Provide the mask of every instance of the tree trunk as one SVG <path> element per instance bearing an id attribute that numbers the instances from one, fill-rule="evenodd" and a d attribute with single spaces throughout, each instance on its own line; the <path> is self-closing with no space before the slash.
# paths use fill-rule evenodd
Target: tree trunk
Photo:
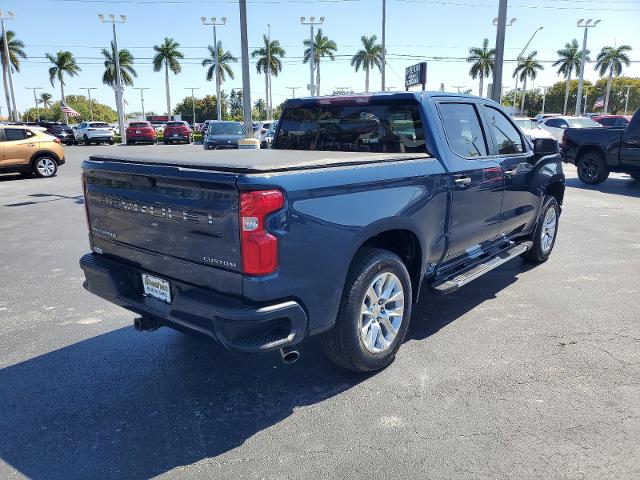
<path id="1" fill-rule="evenodd" d="M 524 109 L 526 93 L 527 81 L 527 77 L 525 77 L 523 85 L 523 92 L 521 102 L 521 107 L 520 109 L 522 114 L 524 114 Z"/>
<path id="2" fill-rule="evenodd" d="M 570 89 L 571 74 L 570 70 L 566 81 L 566 87 L 564 103 L 563 111 L 563 115 L 566 115 L 568 105 L 568 101 Z"/>
<path id="3" fill-rule="evenodd" d="M 318 56 L 318 60 L 316 64 L 316 91 L 317 96 L 320 96 L 320 60 Z"/>
<path id="4" fill-rule="evenodd" d="M 7 118 L 10 119 L 12 118 L 12 108 L 10 100 L 8 82 L 6 66 L 7 65 L 3 64 L 3 76 L 4 88 L 7 105 Z"/>
<path id="5" fill-rule="evenodd" d="M 269 79 L 269 96 L 270 114 L 269 119 L 273 119 L 273 108 L 272 89 L 272 78 L 273 80 L 272 72 L 270 72 Z"/>
<path id="6" fill-rule="evenodd" d="M 480 75 L 479 84 L 479 96 L 482 97 L 483 95 L 483 75 Z"/>
<path id="7" fill-rule="evenodd" d="M 365 92 L 369 93 L 369 68 L 367 67 L 365 67 Z"/>
<path id="8" fill-rule="evenodd" d="M 169 88 L 169 72 L 168 65 L 169 64 L 165 63 L 165 81 L 166 93 L 167 111 L 168 119 L 172 121 L 171 112 L 170 90 Z M 220 99 L 216 99 L 217 102 Z"/>
<path id="9" fill-rule="evenodd" d="M 608 111 L 609 100 L 612 81 L 613 71 L 613 66 L 611 66 L 609 70 L 609 73 L 607 82 L 605 99 L 604 108 L 604 113 L 607 113 Z"/>
<path id="10" fill-rule="evenodd" d="M 58 76 L 59 84 L 60 82 L 61 94 L 61 101 L 66 104 L 66 102 L 64 90 L 63 76 L 61 72 L 60 72 Z M 68 115 L 66 112 L 64 115 L 65 120 L 65 124 L 69 125 L 68 124 Z"/>

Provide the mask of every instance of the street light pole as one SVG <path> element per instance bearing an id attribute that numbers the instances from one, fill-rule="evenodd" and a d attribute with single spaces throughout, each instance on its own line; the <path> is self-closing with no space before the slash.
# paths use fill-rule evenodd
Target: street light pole
<path id="1" fill-rule="evenodd" d="M 211 17 L 209 22 L 204 15 L 201 19 L 203 25 L 213 27 L 214 57 L 214 71 L 216 91 L 217 120 L 222 120 L 221 109 L 220 89 L 219 70 L 219 56 L 217 40 L 216 26 L 225 26 L 227 18 L 222 16 L 219 23 L 216 17 Z"/>
<path id="2" fill-rule="evenodd" d="M 578 89 L 576 103 L 575 115 L 580 116 L 583 86 L 584 78 L 584 72 L 586 60 L 586 53 L 588 29 L 596 27 L 596 25 L 602 21 L 598 19 L 599 20 L 588 19 L 585 23 L 583 19 L 579 19 L 576 25 L 580 28 L 584 28 L 583 44 L 581 58 L 581 64 L 580 68 Z"/>
<path id="3" fill-rule="evenodd" d="M 630 87 L 631 86 L 627 85 L 626 89 L 625 103 L 624 114 L 626 117 L 628 109 L 628 104 L 630 92 Z"/>
<path id="4" fill-rule="evenodd" d="M 316 22 L 316 16 L 310 16 L 308 22 L 305 17 L 301 17 L 300 20 L 302 25 L 310 25 L 310 55 L 309 59 L 310 67 L 310 81 L 309 86 L 310 96 L 316 96 L 316 87 L 314 83 L 315 58 L 314 43 L 314 25 L 322 25 L 326 17 L 320 17 L 318 22 Z"/>
<path id="5" fill-rule="evenodd" d="M 385 81 L 386 59 L 386 0 L 382 0 L 382 30 L 381 34 L 382 50 L 381 61 L 382 65 L 381 72 L 381 90 L 384 92 L 386 89 Z"/>
<path id="6" fill-rule="evenodd" d="M 40 122 L 40 118 L 38 106 L 38 103 L 36 95 L 36 90 L 41 90 L 44 88 L 40 87 L 25 87 L 26 89 L 31 90 L 33 91 L 34 101 L 36 112 L 37 117 L 37 121 Z"/>
<path id="7" fill-rule="evenodd" d="M 526 44 L 517 57 L 517 64 L 516 69 L 519 65 L 526 50 L 539 30 L 543 30 L 543 26 L 539 26 L 534 32 L 531 36 Z M 514 112 L 517 102 L 518 80 L 518 75 L 515 76 L 514 99 Z M 524 95 L 522 101 L 522 106 L 521 110 L 523 110 L 524 104 Z"/>
<path id="8" fill-rule="evenodd" d="M 545 87 L 541 87 L 543 91 L 543 96 L 542 109 L 541 113 L 543 114 L 545 113 L 545 109 L 546 95 L 549 87 L 543 86 Z"/>
<path id="9" fill-rule="evenodd" d="M 6 67 L 8 73 L 11 103 L 10 107 L 9 118 L 15 121 L 20 121 L 20 116 L 17 107 L 14 89 L 12 68 L 11 63 L 8 46 L 8 42 L 4 20 L 12 20 L 15 16 L 14 11 L 9 10 L 6 17 L 0 9 L 0 20 L 2 28 L 3 45 Z"/>
<path id="10" fill-rule="evenodd" d="M 253 131 L 251 115 L 250 77 L 247 28 L 247 21 L 246 0 L 239 0 L 239 4 L 241 33 L 241 49 L 243 96 L 243 115 L 245 139 L 251 139 L 253 136 Z"/>
<path id="11" fill-rule="evenodd" d="M 122 24 L 126 22 L 126 15 L 119 15 L 119 20 L 116 20 L 115 15 L 109 14 L 107 20 L 103 14 L 99 14 L 98 16 L 101 23 L 112 23 L 113 39 L 113 53 L 116 71 L 116 81 L 115 92 L 118 121 L 119 130 L 122 144 L 126 144 L 126 133 L 124 120 L 123 97 L 124 88 L 122 82 L 117 41 L 116 24 L 121 23 Z"/>
<path id="12" fill-rule="evenodd" d="M 195 127 L 196 120 L 195 109 L 195 105 L 194 92 L 195 90 L 201 88 L 199 87 L 185 87 L 185 89 L 190 90 L 191 90 L 192 108 L 193 122 L 194 129 Z"/>
<path id="13" fill-rule="evenodd" d="M 499 101 L 502 90 L 502 75 L 503 71 L 504 49 L 506 28 L 507 8 L 507 0 L 500 0 L 498 14 L 496 39 L 495 54 L 495 63 L 492 88 L 491 97 L 494 101 Z"/>
<path id="14" fill-rule="evenodd" d="M 301 87 L 285 87 L 288 89 L 292 90 L 292 98 L 295 98 L 295 90 L 299 89 Z"/>
<path id="15" fill-rule="evenodd" d="M 136 89 L 140 91 L 141 106 L 141 109 L 143 121 L 146 121 L 146 118 L 144 106 L 144 100 L 143 91 L 149 89 L 149 87 L 134 87 L 134 89 Z"/>
<path id="16" fill-rule="evenodd" d="M 95 120 L 94 119 L 92 107 L 91 89 L 92 90 L 98 89 L 95 87 L 83 87 L 80 89 L 85 90 L 87 90 L 89 104 L 90 114 L 91 121 Z"/>

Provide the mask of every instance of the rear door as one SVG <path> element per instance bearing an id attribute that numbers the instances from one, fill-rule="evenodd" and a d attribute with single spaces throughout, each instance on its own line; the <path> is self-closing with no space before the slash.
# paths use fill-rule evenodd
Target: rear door
<path id="1" fill-rule="evenodd" d="M 3 156 L 3 162 L 5 166 L 21 164 L 28 164 L 31 158 L 37 151 L 39 146 L 34 133 L 24 128 L 20 128 L 4 127 Z"/>
<path id="2" fill-rule="evenodd" d="M 621 164 L 631 167 L 640 171 L 640 110 L 634 116 L 622 135 L 622 139 L 620 149 L 620 158 Z"/>
<path id="3" fill-rule="evenodd" d="M 513 122 L 500 109 L 488 104 L 483 104 L 482 111 L 486 122 L 489 135 L 491 155 L 499 162 L 503 172 L 505 185 L 501 213 L 501 233 L 510 237 L 528 229 L 537 220 L 537 212 L 540 200 L 533 189 L 532 180 L 533 164 L 529 161 L 533 154 Z"/>
<path id="4" fill-rule="evenodd" d="M 452 260 L 459 257 L 466 258 L 480 255 L 495 241 L 500 231 L 500 216 L 504 184 L 502 170 L 499 161 L 489 155 L 489 147 L 476 104 L 472 102 L 457 101 L 453 102 L 441 101 L 437 105 L 442 120 L 447 141 L 452 152 L 447 158 L 452 176 L 452 201 L 449 226 L 449 235 L 450 243 L 447 258 Z"/>

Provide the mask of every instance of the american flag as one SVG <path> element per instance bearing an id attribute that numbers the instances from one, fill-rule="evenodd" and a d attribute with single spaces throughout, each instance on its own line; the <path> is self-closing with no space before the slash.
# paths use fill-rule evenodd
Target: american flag
<path id="1" fill-rule="evenodd" d="M 602 96 L 598 97 L 594 104 L 593 108 L 595 109 L 604 107 L 604 98 L 605 97 Z"/>
<path id="2" fill-rule="evenodd" d="M 62 112 L 66 114 L 71 117 L 79 117 L 81 113 L 79 113 L 72 108 L 66 105 L 65 103 L 61 101 L 60 104 Z"/>

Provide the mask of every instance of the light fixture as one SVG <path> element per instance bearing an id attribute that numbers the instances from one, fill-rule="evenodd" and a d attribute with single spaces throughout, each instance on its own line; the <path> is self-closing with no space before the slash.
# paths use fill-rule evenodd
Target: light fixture
<path id="1" fill-rule="evenodd" d="M 202 16 L 201 15 L 201 20 L 203 24 L 206 22 L 206 17 Z"/>
<path id="2" fill-rule="evenodd" d="M 215 17 L 211 17 L 211 21 L 214 23 L 216 23 L 217 18 Z"/>
<path id="3" fill-rule="evenodd" d="M 599 19 L 598 19 L 594 22 L 593 26 L 595 26 L 602 21 Z"/>
<path id="4" fill-rule="evenodd" d="M 227 20 L 227 19 L 226 17 L 222 17 L 221 20 L 223 24 L 225 24 Z"/>
<path id="5" fill-rule="evenodd" d="M 577 25 L 580 26 L 581 26 L 581 25 L 584 21 L 584 19 L 582 18 L 578 20 Z"/>
<path id="6" fill-rule="evenodd" d="M 323 23 L 325 19 L 324 15 L 323 17 L 322 15 L 320 18 L 320 23 Z"/>
<path id="7" fill-rule="evenodd" d="M 99 20 L 102 22 L 104 22 L 104 15 L 102 14 L 98 14 Z"/>
<path id="8" fill-rule="evenodd" d="M 126 20 L 126 16 L 124 15 L 120 15 L 120 18 L 122 22 L 125 22 Z"/>
<path id="9" fill-rule="evenodd" d="M 304 16 L 300 17 L 301 24 L 302 23 L 306 22 L 305 21 L 305 17 Z M 0 13 L 1 15 L 1 11 Z"/>

